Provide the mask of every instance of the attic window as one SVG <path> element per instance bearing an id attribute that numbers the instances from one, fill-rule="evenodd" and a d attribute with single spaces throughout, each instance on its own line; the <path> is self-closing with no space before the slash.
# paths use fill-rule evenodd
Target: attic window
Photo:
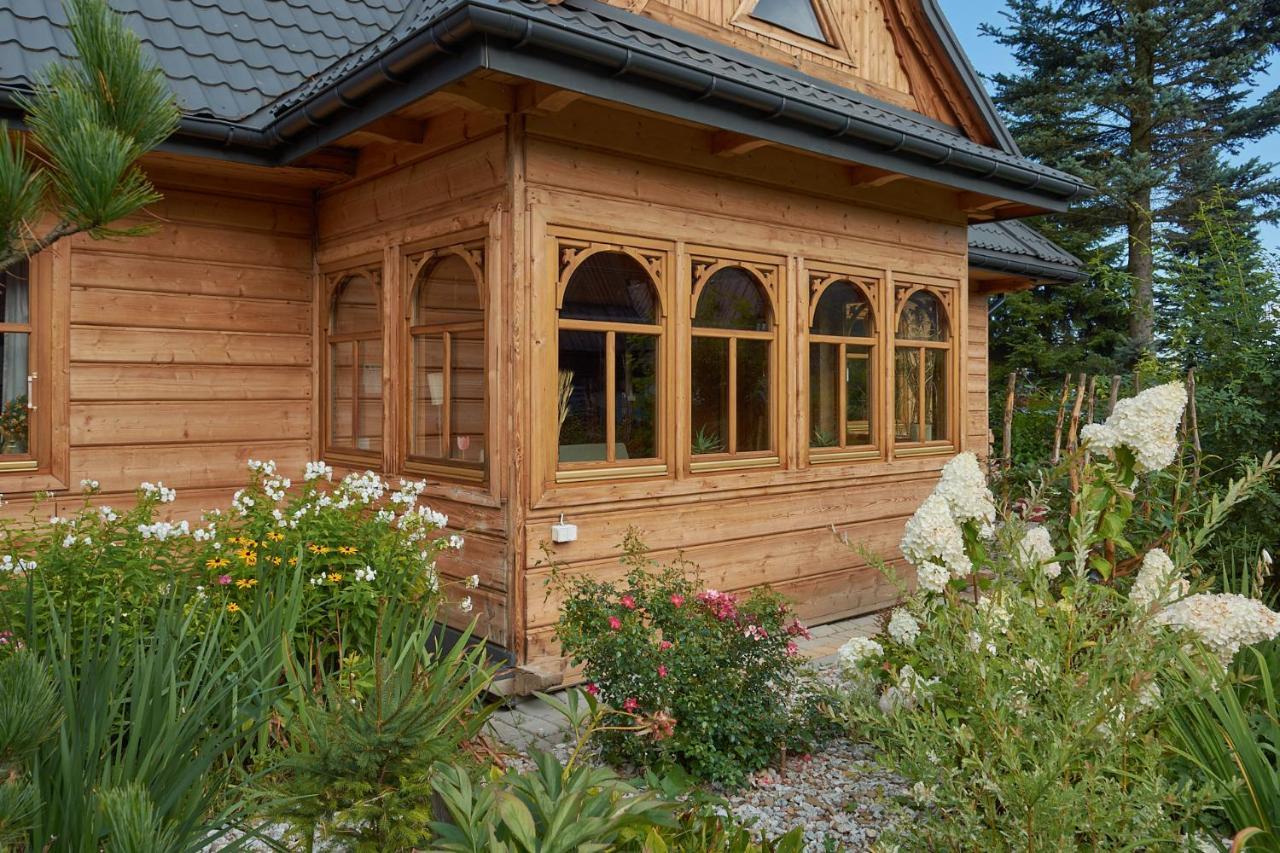
<path id="1" fill-rule="evenodd" d="M 821 16 L 813 0 L 759 0 L 749 14 L 755 19 L 769 23 L 809 39 L 829 44 L 831 43 L 823 25 Z"/>

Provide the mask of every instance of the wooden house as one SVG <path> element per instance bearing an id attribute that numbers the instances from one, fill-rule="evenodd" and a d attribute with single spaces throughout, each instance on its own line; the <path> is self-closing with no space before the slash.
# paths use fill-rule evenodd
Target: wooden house
<path id="1" fill-rule="evenodd" d="M 557 600 L 547 594 L 544 550 L 575 572 L 616 573 L 618 545 L 631 526 L 660 557 L 682 551 L 721 590 L 771 583 L 815 623 L 885 606 L 894 594 L 835 533 L 894 557 L 902 526 L 955 452 L 987 452 L 987 300 L 1005 290 L 1080 277 L 1079 262 L 1013 219 L 1063 209 L 1089 187 L 1021 156 L 933 0 L 111 0 L 153 52 L 185 111 L 179 132 L 145 164 L 163 194 L 150 235 L 123 241 L 68 240 L 6 276 L 0 401 L 27 432 L 6 437 L 0 457 L 0 489 L 17 512 L 37 489 L 74 504 L 82 477 L 99 480 L 106 500 L 121 503 L 143 479 L 178 488 L 178 513 L 224 503 L 254 457 L 298 471 L 308 459 L 431 481 L 428 498 L 467 538 L 449 573 L 482 578 L 476 598 L 482 633 L 522 666 L 553 657 Z M 70 49 L 57 3 L 0 2 L 0 115 L 19 119 L 13 100 L 41 66 Z M 576 541 L 552 543 L 552 524 L 576 524 Z"/>

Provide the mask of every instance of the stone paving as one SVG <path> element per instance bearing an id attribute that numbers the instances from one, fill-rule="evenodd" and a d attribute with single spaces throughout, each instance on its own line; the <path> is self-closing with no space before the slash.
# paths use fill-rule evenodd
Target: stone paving
<path id="1" fill-rule="evenodd" d="M 495 714 L 489 724 L 492 735 L 514 749 L 523 752 L 531 748 L 549 751 L 566 740 L 568 736 L 564 719 L 558 712 L 537 697 L 512 698 L 508 706 Z M 878 615 L 873 614 L 810 628 L 811 639 L 799 642 L 801 653 L 820 666 L 831 663 L 839 647 L 855 636 L 870 637 L 879 632 Z"/>

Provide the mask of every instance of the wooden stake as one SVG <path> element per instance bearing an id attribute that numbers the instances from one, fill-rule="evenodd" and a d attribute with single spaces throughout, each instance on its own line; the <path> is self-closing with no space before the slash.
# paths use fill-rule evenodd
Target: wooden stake
<path id="1" fill-rule="evenodd" d="M 1194 458 L 1192 476 L 1192 486 L 1194 490 L 1200 476 L 1202 451 L 1201 437 L 1198 426 L 1198 416 L 1196 398 L 1196 388 L 1195 367 L 1188 369 L 1187 380 L 1188 406 L 1187 412 L 1192 444 L 1194 452 Z"/>
<path id="2" fill-rule="evenodd" d="M 1054 444 L 1051 462 L 1056 465 L 1061 460 L 1062 433 L 1067 407 L 1067 401 L 1071 386 L 1071 376 L 1069 372 L 1065 377 L 1057 415 L 1054 438 Z"/>
<path id="3" fill-rule="evenodd" d="M 1091 424 L 1095 422 L 1095 408 L 1097 385 L 1097 376 L 1091 376 L 1089 380 L 1088 393 L 1087 397 L 1088 401 L 1088 406 L 1086 419 L 1086 423 Z"/>
<path id="4" fill-rule="evenodd" d="M 1009 374 L 1005 405 L 1002 440 L 1002 459 L 1005 466 L 1010 466 L 1012 455 L 1012 428 L 1014 411 L 1017 376 L 1018 372 L 1016 368 Z"/>
<path id="5" fill-rule="evenodd" d="M 1074 453 L 1078 446 L 1078 437 L 1080 425 L 1080 419 L 1086 386 L 1086 374 L 1082 372 L 1079 376 L 1074 403 L 1071 415 L 1067 445 L 1068 453 Z"/>
<path id="6" fill-rule="evenodd" d="M 1112 375 L 1111 380 L 1110 397 L 1107 415 L 1109 417 L 1114 413 L 1118 400 L 1121 382 L 1121 375 Z"/>

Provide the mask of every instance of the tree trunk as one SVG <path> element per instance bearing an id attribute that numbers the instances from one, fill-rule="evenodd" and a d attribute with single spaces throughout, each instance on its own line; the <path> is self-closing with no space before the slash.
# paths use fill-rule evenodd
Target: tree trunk
<path id="1" fill-rule="evenodd" d="M 1136 358 L 1152 348 L 1154 338 L 1153 233 L 1152 188 L 1148 185 L 1133 186 L 1129 192 L 1126 222 L 1127 232 L 1127 269 L 1131 286 L 1130 342 Z M 1134 71 L 1133 90 L 1130 96 L 1130 169 L 1145 176 L 1138 180 L 1146 182 L 1145 174 L 1151 167 L 1153 136 L 1152 100 L 1156 89 L 1154 45 L 1149 31 L 1139 25 L 1134 44 Z M 1153 0 L 1138 0 L 1132 8 L 1137 15 L 1145 15 L 1151 10 Z"/>

